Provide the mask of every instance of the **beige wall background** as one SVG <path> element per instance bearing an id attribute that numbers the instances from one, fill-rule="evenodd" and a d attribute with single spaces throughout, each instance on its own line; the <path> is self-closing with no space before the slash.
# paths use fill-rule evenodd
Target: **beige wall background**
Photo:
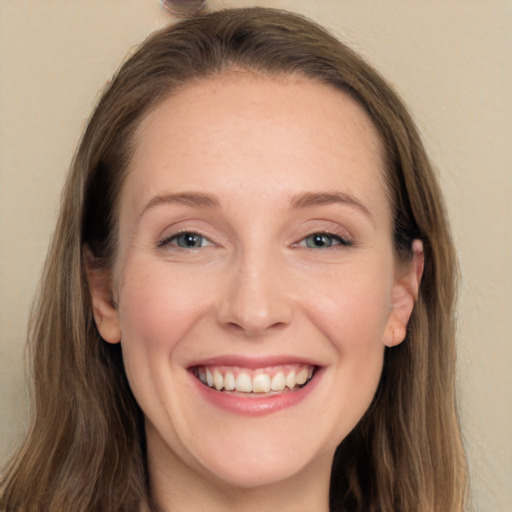
<path id="1" fill-rule="evenodd" d="M 508 0 L 338 0 L 209 1 L 212 6 L 265 5 L 300 11 L 326 25 L 365 56 L 394 84 L 411 108 L 440 174 L 458 247 L 463 280 L 459 308 L 459 344 L 458 375 L 460 410 L 471 468 L 475 509 L 484 512 L 512 511 L 512 202 L 512 2 Z M 75 145 L 101 87 L 133 46 L 171 19 L 156 0 L 34 0 L 0 0 L 0 424 L 0 461 L 6 458 L 23 428 L 26 412 L 24 376 L 24 347 L 28 314 L 57 214 L 60 192 Z"/>

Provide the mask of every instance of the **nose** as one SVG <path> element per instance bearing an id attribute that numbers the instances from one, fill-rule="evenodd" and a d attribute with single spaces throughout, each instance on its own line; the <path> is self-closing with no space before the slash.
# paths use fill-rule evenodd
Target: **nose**
<path id="1" fill-rule="evenodd" d="M 224 290 L 218 310 L 218 319 L 221 324 L 248 337 L 257 337 L 278 329 L 283 328 L 291 322 L 293 314 L 292 293 L 291 283 L 287 283 L 286 271 L 280 263 L 278 256 L 270 257 L 255 254 L 232 265 Z"/>

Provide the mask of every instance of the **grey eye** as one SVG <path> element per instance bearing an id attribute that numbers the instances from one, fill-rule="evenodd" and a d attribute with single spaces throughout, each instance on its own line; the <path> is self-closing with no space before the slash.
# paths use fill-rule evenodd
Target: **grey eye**
<path id="1" fill-rule="evenodd" d="M 326 232 L 316 232 L 318 233 L 313 233 L 303 239 L 298 245 L 309 248 L 316 249 L 325 249 L 330 248 L 337 245 L 349 247 L 353 245 L 349 239 L 342 236 Z"/>
<path id="2" fill-rule="evenodd" d="M 305 240 L 307 247 L 312 248 L 327 248 L 332 246 L 337 241 L 333 235 L 329 235 L 324 233 L 315 233 L 308 236 Z"/>
<path id="3" fill-rule="evenodd" d="M 177 246 L 184 248 L 197 248 L 202 247 L 204 243 L 204 239 L 201 235 L 194 233 L 185 232 L 174 236 L 172 240 Z"/>

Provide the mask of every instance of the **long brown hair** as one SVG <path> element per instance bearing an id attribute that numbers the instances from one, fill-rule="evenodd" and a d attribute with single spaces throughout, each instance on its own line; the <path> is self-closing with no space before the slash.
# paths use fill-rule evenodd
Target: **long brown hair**
<path id="1" fill-rule="evenodd" d="M 455 367 L 454 313 L 457 279 L 456 261 L 441 192 L 414 123 L 402 102 L 377 72 L 352 51 L 320 27 L 300 16 L 272 9 L 254 8 L 212 12 L 185 20 L 155 33 L 130 57 L 107 86 L 89 122 L 76 153 L 63 194 L 61 212 L 34 309 L 29 335 L 34 381 L 34 411 L 32 424 L 24 443 L 2 475 L 0 509 L 7 511 L 99 511 L 106 512 L 137 511 L 149 498 L 142 415 L 125 379 L 120 346 L 104 343 L 94 324 L 84 268 L 84 247 L 91 249 L 97 264 L 111 269 L 117 245 L 117 212 L 120 193 L 133 147 L 133 136 L 142 119 L 165 97 L 194 80 L 215 76 L 235 67 L 254 71 L 269 77 L 296 74 L 327 84 L 348 95 L 366 111 L 378 131 L 386 156 L 386 183 L 394 219 L 394 246 L 398 260 L 410 259 L 412 241 L 418 237 L 424 244 L 425 268 L 418 298 L 404 343 L 387 350 L 380 386 L 369 411 L 339 447 L 333 461 L 330 502 L 332 511 L 418 512 L 423 511 L 463 511 L 466 492 L 466 468 L 456 410 L 454 373 Z"/>

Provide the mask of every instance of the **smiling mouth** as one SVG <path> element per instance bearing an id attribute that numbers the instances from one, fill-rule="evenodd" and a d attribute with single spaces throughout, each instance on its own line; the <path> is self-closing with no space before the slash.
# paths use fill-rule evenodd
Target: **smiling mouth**
<path id="1" fill-rule="evenodd" d="M 269 393 L 279 393 L 296 391 L 306 386 L 315 375 L 316 367 L 308 364 L 294 364 L 253 370 L 238 367 L 220 366 L 195 366 L 190 369 L 193 375 L 206 386 L 217 391 L 226 393 L 242 393 L 246 395 L 259 395 Z"/>

